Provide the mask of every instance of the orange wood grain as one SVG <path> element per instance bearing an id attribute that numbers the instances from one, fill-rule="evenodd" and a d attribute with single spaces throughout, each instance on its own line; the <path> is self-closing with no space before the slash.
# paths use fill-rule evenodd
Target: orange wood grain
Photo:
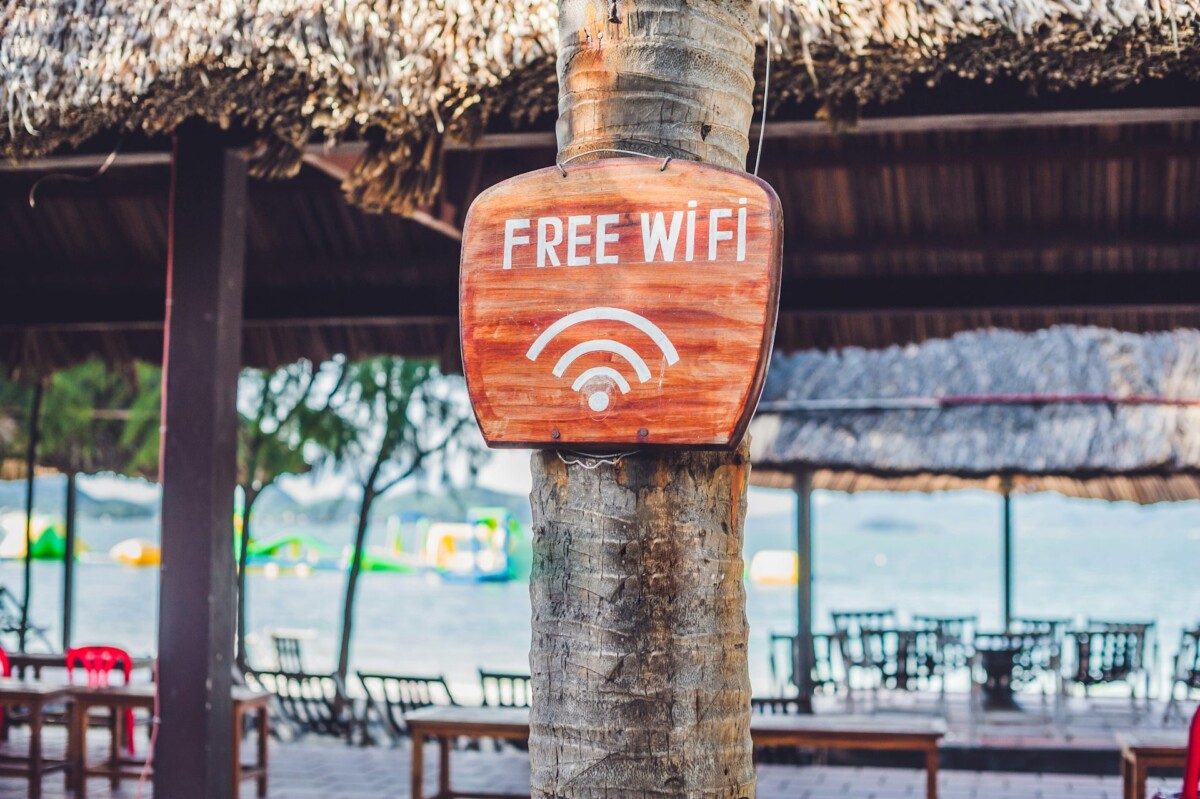
<path id="1" fill-rule="evenodd" d="M 656 159 L 620 158 L 568 166 L 566 178 L 555 166 L 506 181 L 484 192 L 471 207 L 465 224 L 460 281 L 462 352 L 469 392 L 485 439 L 492 446 L 583 447 L 597 450 L 661 446 L 723 449 L 739 444 L 761 392 L 777 316 L 783 230 L 778 198 L 767 184 L 747 174 L 691 162 L 672 161 L 664 171 Z M 675 261 L 645 260 L 641 214 L 662 212 L 669 224 L 675 211 L 687 212 L 689 200 L 697 201 L 694 260 L 683 261 L 686 221 L 682 221 Z M 607 231 L 620 237 L 604 247 L 604 255 L 620 259 L 618 264 L 566 265 L 568 216 L 618 215 Z M 618 308 L 639 315 L 658 327 L 678 352 L 673 366 L 650 335 L 623 321 L 595 319 L 570 326 L 553 338 L 534 361 L 526 355 L 543 331 L 568 314 L 595 307 Z M 651 375 L 644 383 L 622 355 L 599 350 L 581 355 L 558 377 L 553 368 L 570 349 L 594 340 L 612 340 L 632 349 L 644 362 Z M 537 221 L 541 217 L 561 218 L 564 242 L 555 249 L 562 265 L 537 267 Z M 505 224 L 508 219 L 531 219 L 528 244 L 511 247 L 511 268 L 504 269 Z M 709 211 L 715 207 L 733 210 L 717 224 L 735 238 L 717 243 L 716 258 L 709 261 Z M 616 380 L 601 374 L 576 391 L 572 384 L 585 370 L 601 367 L 613 368 L 629 382 L 629 393 L 622 393 Z M 737 261 L 737 211 L 746 208 L 745 260 Z M 596 225 L 578 227 L 592 238 L 576 255 L 595 259 Z M 588 403 L 593 394 L 603 394 L 608 406 L 598 412 Z"/>

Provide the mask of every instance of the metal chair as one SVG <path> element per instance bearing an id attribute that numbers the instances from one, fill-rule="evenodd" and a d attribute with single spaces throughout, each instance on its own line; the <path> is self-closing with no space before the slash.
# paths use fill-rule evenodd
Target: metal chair
<path id="1" fill-rule="evenodd" d="M 1071 669 L 1065 675 L 1065 691 L 1076 685 L 1082 686 L 1085 698 L 1090 695 L 1090 689 L 1095 686 L 1123 683 L 1129 686 L 1131 705 L 1134 712 L 1138 713 L 1138 681 L 1144 684 L 1143 700 L 1148 710 L 1151 699 L 1151 681 L 1153 669 L 1148 664 L 1146 655 L 1148 642 L 1155 628 L 1154 622 L 1142 623 L 1110 622 L 1090 620 L 1086 628 L 1069 632 L 1067 638 L 1072 657 Z"/>
<path id="2" fill-rule="evenodd" d="M 437 705 L 457 705 L 444 677 L 430 677 L 363 673 L 359 671 L 357 676 L 367 696 L 366 704 L 359 720 L 365 741 L 370 740 L 368 729 L 372 715 L 394 744 L 409 736 L 404 714 L 414 710 Z"/>
<path id="3" fill-rule="evenodd" d="M 832 611 L 831 615 L 835 631 L 855 635 L 864 627 L 878 630 L 894 628 L 897 624 L 897 613 L 895 609 L 876 610 Z"/>
<path id="4" fill-rule="evenodd" d="M 1065 634 L 1071 623 L 1070 619 L 1060 618 L 1015 617 L 1009 622 L 1008 633 L 1023 635 L 1027 634 L 1046 635 L 1050 636 L 1061 645 L 1064 639 Z"/>
<path id="5" fill-rule="evenodd" d="M 913 620 L 915 628 L 932 630 L 937 633 L 940 650 L 938 657 L 943 680 L 951 673 L 960 671 L 969 672 L 972 653 L 972 643 L 978 627 L 976 615 L 958 616 L 914 615 Z"/>
<path id="6" fill-rule="evenodd" d="M 531 698 L 531 677 L 527 674 L 483 671 L 479 671 L 483 695 L 482 704 L 486 706 L 507 707 L 529 707 Z"/>
<path id="7" fill-rule="evenodd" d="M 1200 625 L 1193 629 L 1183 631 L 1179 648 L 1174 659 L 1174 666 L 1168 700 L 1163 718 L 1163 724 L 1168 724 L 1173 714 L 1177 714 L 1181 720 L 1186 720 L 1179 706 L 1180 698 L 1178 688 L 1183 687 L 1183 700 L 1190 697 L 1193 691 L 1200 691 Z"/>
<path id="8" fill-rule="evenodd" d="M 278 671 L 294 674 L 301 674 L 306 673 L 303 662 L 301 642 L 299 638 L 284 635 L 272 634 L 271 638 L 275 649 Z"/>
<path id="9" fill-rule="evenodd" d="M 840 634 L 838 641 L 844 672 L 848 707 L 854 707 L 854 672 L 871 674 L 874 668 L 867 660 L 862 634 L 863 627 L 877 630 L 894 629 L 897 624 L 897 614 L 895 609 L 874 609 L 851 611 L 832 611 L 831 616 L 835 631 Z"/>
<path id="10" fill-rule="evenodd" d="M 344 687 L 336 674 L 316 674 L 250 670 L 246 673 L 248 685 L 273 694 L 274 715 L 294 736 L 319 735 L 343 738 L 351 744 L 356 724 L 353 703 L 348 699 Z"/>
<path id="11" fill-rule="evenodd" d="M 479 669 L 482 692 L 482 706 L 509 707 L 528 708 L 532 697 L 530 675 L 521 673 L 491 672 Z M 512 741 L 505 742 L 495 741 L 495 747 L 499 752 L 505 744 L 521 751 L 528 751 L 528 743 Z"/>
<path id="12" fill-rule="evenodd" d="M 811 678 L 814 693 L 837 693 L 837 679 L 833 663 L 835 649 L 840 652 L 841 633 L 814 633 L 812 637 L 812 665 Z M 797 636 L 781 633 L 770 633 L 769 663 L 772 690 L 781 697 L 790 686 L 796 686 L 794 670 L 796 659 Z"/>
<path id="13" fill-rule="evenodd" d="M 931 690 L 935 679 L 939 682 L 939 710 L 945 707 L 945 680 L 940 660 L 941 644 L 938 631 L 929 629 L 880 629 L 862 628 L 861 636 L 865 666 L 876 676 L 872 688 L 875 710 L 879 707 L 879 690 L 884 689 L 903 691 L 920 691 Z"/>

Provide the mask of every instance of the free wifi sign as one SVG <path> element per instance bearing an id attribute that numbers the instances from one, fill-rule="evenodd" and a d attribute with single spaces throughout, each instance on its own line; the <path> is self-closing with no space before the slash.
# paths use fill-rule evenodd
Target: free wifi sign
<path id="1" fill-rule="evenodd" d="M 746 174 L 692 162 L 621 158 L 537 171 L 503 182 L 481 194 L 470 209 L 464 229 L 460 283 L 461 330 L 464 367 L 472 402 L 485 439 L 491 446 L 577 447 L 604 450 L 661 446 L 722 449 L 739 444 L 761 392 L 776 322 L 782 250 L 782 223 L 778 198 L 766 183 Z"/>

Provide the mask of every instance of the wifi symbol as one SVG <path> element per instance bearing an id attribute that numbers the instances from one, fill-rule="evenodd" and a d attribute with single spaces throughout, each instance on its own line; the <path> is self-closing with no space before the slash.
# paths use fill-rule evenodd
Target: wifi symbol
<path id="1" fill-rule="evenodd" d="M 646 334 L 661 350 L 669 367 L 679 361 L 678 353 L 672 343 L 659 327 L 645 317 L 624 309 L 609 307 L 594 307 L 568 314 L 550 325 L 535 341 L 527 353 L 528 360 L 535 361 L 550 342 L 561 333 L 572 326 L 583 322 L 600 320 L 625 323 Z M 639 382 L 647 382 L 651 377 L 651 371 L 642 357 L 632 348 L 622 343 L 608 339 L 592 339 L 573 346 L 559 359 L 552 371 L 556 377 L 562 377 L 574 361 L 589 353 L 606 352 L 621 356 L 632 366 Z M 600 381 L 615 384 L 624 395 L 630 391 L 630 383 L 620 372 L 609 366 L 597 366 L 585 370 L 572 382 L 572 389 L 578 392 Z M 607 410 L 610 401 L 608 391 L 597 388 L 588 395 L 588 405 L 595 412 Z"/>

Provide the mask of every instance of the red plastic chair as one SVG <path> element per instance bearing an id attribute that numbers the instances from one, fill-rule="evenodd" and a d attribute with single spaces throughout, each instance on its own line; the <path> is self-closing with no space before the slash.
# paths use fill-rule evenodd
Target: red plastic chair
<path id="1" fill-rule="evenodd" d="M 12 674 L 12 669 L 8 654 L 0 647 L 0 675 L 4 678 L 11 678 Z M 0 740 L 7 740 L 8 731 L 6 710 L 0 707 Z"/>
<path id="2" fill-rule="evenodd" d="M 1167 794 L 1161 791 L 1156 794 L 1154 799 L 1197 799 L 1200 794 L 1200 707 L 1198 707 L 1190 725 L 1189 741 L 1184 780 L 1182 793 Z"/>
<path id="3" fill-rule="evenodd" d="M 124 684 L 128 685 L 133 666 L 132 659 L 129 654 L 120 648 L 109 646 L 87 646 L 68 649 L 66 655 L 66 663 L 68 682 L 74 683 L 74 669 L 78 666 L 83 668 L 87 681 L 87 688 L 109 687 L 112 671 L 120 665 L 123 674 Z M 125 738 L 128 751 L 132 756 L 135 752 L 134 711 L 130 708 L 124 711 Z"/>

